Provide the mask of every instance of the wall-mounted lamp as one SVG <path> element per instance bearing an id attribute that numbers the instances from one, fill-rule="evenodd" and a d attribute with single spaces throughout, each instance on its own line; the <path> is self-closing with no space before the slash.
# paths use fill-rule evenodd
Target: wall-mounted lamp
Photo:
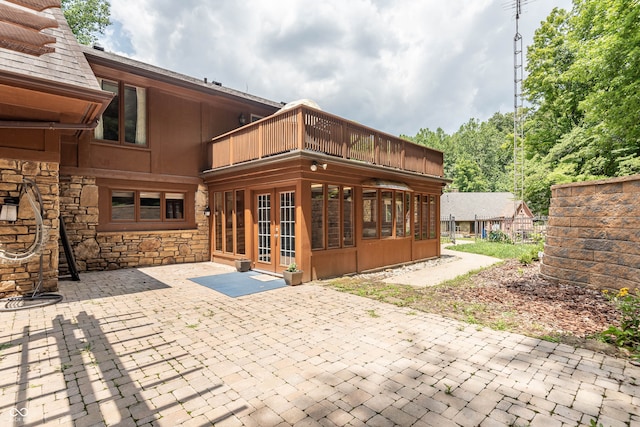
<path id="1" fill-rule="evenodd" d="M 314 172 L 318 170 L 319 166 L 320 167 L 324 170 L 328 169 L 327 168 L 327 164 L 326 163 L 320 164 L 316 161 L 313 161 L 310 167 L 310 170 Z"/>
<path id="2" fill-rule="evenodd" d="M 244 114 L 245 113 L 240 113 L 240 115 L 238 117 L 238 122 L 240 126 L 244 126 L 246 123 L 246 118 Z"/>
<path id="3" fill-rule="evenodd" d="M 206 206 L 204 210 L 204 214 L 206 217 L 210 217 L 211 213 L 211 211 L 209 207 L 210 206 Z"/>
<path id="4" fill-rule="evenodd" d="M 17 216 L 19 203 L 19 197 L 6 197 L 2 206 L 0 212 L 0 220 L 5 221 L 15 222 L 17 220 Z"/>

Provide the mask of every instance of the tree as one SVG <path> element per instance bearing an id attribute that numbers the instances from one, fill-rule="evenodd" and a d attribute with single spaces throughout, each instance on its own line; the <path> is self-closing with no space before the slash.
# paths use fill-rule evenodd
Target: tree
<path id="1" fill-rule="evenodd" d="M 572 167 L 576 176 L 593 178 L 625 175 L 640 172 L 640 5 L 638 0 L 575 0 L 571 14 L 556 8 L 536 32 L 533 45 L 527 53 L 529 74 L 524 83 L 525 93 L 536 109 L 527 125 L 526 147 L 529 158 L 537 154 L 540 161 L 549 161 L 551 170 L 559 165 Z"/>
<path id="2" fill-rule="evenodd" d="M 488 190 L 487 182 L 478 164 L 472 160 L 467 158 L 460 158 L 455 166 L 455 174 L 453 182 L 453 186 L 461 192 L 482 192 Z"/>
<path id="3" fill-rule="evenodd" d="M 106 0 L 62 0 L 61 5 L 64 15 L 72 31 L 76 37 L 79 43 L 89 45 L 97 40 L 97 34 L 103 34 L 106 27 L 111 24 L 110 17 L 110 3 Z"/>

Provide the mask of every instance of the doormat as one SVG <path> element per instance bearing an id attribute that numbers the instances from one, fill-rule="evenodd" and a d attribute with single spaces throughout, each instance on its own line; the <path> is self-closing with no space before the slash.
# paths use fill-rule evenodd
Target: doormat
<path id="1" fill-rule="evenodd" d="M 281 288 L 286 286 L 284 279 L 262 273 L 251 271 L 246 272 L 236 272 L 191 278 L 189 280 L 201 285 L 209 288 L 233 298 L 265 291 Z"/>

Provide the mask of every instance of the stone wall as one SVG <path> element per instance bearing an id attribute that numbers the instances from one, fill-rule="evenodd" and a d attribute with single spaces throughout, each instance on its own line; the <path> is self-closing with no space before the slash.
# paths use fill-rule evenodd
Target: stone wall
<path id="1" fill-rule="evenodd" d="M 0 159 L 0 199 L 19 196 L 24 177 L 29 178 L 35 182 L 42 196 L 44 212 L 43 217 L 45 236 L 44 247 L 35 255 L 23 262 L 0 260 L 0 297 L 27 293 L 33 291 L 39 282 L 40 254 L 42 254 L 43 267 L 41 291 L 57 291 L 58 264 L 59 208 L 58 198 L 59 186 L 58 174 L 59 168 L 58 163 Z M 26 196 L 22 196 L 18 210 L 18 219 L 14 222 L 0 221 L 0 248 L 16 251 L 26 250 L 35 239 L 36 225 L 33 210 Z M 36 195 L 32 194 L 34 200 L 38 206 Z"/>
<path id="2" fill-rule="evenodd" d="M 625 287 L 632 289 L 640 287 L 640 174 L 628 177 L 597 181 L 553 186 L 548 229 L 541 272 L 546 277 L 555 281 L 573 283 L 596 289 L 619 289 Z"/>
<path id="3" fill-rule="evenodd" d="M 200 185 L 195 198 L 196 204 L 196 218 L 197 228 L 185 230 L 99 232 L 98 227 L 99 208 L 98 203 L 98 187 L 95 183 L 95 178 L 78 176 L 61 177 L 60 199 L 62 215 L 70 244 L 73 250 L 78 271 L 96 271 L 191 262 L 209 261 L 209 233 L 208 218 L 203 214 L 208 202 L 206 186 Z M 60 244 L 61 274 L 68 274 L 68 268 L 62 246 Z"/>

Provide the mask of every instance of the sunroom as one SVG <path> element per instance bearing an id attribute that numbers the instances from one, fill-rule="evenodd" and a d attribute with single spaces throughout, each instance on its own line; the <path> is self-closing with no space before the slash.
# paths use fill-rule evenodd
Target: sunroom
<path id="1" fill-rule="evenodd" d="M 299 104 L 215 138 L 210 143 L 211 168 L 202 174 L 209 191 L 212 260 L 230 264 L 239 259 L 250 260 L 253 269 L 279 274 L 294 262 L 303 273 L 303 281 L 327 278 L 350 273 L 363 272 L 440 256 L 439 207 L 443 186 L 449 182 L 443 175 L 443 153 L 369 128 L 304 104 Z"/>

